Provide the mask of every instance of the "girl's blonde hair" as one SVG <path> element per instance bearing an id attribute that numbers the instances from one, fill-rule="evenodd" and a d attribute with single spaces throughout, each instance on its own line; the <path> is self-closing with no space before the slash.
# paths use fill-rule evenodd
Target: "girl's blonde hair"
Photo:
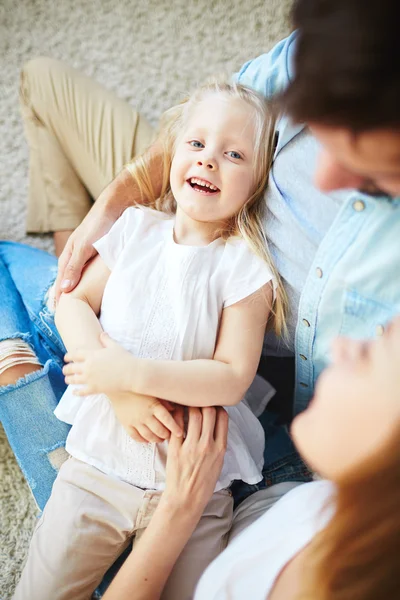
<path id="1" fill-rule="evenodd" d="M 176 203 L 170 187 L 170 172 L 177 141 L 188 121 L 194 107 L 208 96 L 216 94 L 235 99 L 241 99 L 253 108 L 255 129 L 254 154 L 255 158 L 254 163 L 255 184 L 253 193 L 237 214 L 232 217 L 220 233 L 224 240 L 238 235 L 245 240 L 251 249 L 267 263 L 278 283 L 272 310 L 271 324 L 278 335 L 286 334 L 285 318 L 287 310 L 287 297 L 269 251 L 263 225 L 266 209 L 264 195 L 273 156 L 275 131 L 275 118 L 271 107 L 264 98 L 252 89 L 240 84 L 223 82 L 213 80 L 197 89 L 193 94 L 186 98 L 178 105 L 171 108 L 163 115 L 158 143 L 162 148 L 163 172 L 162 188 L 159 197 L 155 194 L 145 157 L 141 155 L 126 167 L 136 181 L 141 194 L 141 204 L 173 215 L 176 210 Z"/>
<path id="2" fill-rule="evenodd" d="M 334 516 L 328 524 L 311 543 L 308 552 L 305 580 L 297 600 L 382 600 L 399 598 L 400 514 L 400 424 L 385 447 L 373 457 L 367 460 L 355 470 L 345 475 L 338 483 Z"/>

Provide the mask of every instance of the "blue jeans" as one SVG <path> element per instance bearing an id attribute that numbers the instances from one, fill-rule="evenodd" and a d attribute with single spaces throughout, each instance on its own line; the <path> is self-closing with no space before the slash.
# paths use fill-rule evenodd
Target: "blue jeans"
<path id="1" fill-rule="evenodd" d="M 65 348 L 55 328 L 53 316 L 46 306 L 45 299 L 46 293 L 55 278 L 57 270 L 57 258 L 42 251 L 20 244 L 9 242 L 0 242 L 0 340 L 19 338 L 28 343 L 34 351 L 43 368 L 30 374 L 13 385 L 0 388 L 0 418 L 13 451 L 37 502 L 38 506 L 42 510 L 50 494 L 57 470 L 51 461 L 51 453 L 64 445 L 70 427 L 56 418 L 52 413 L 66 388 L 62 372 L 63 357 Z"/>

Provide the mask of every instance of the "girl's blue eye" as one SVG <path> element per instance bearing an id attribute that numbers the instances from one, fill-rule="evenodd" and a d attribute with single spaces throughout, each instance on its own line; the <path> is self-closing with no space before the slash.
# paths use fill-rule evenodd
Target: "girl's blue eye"
<path id="1" fill-rule="evenodd" d="M 229 151 L 228 153 L 232 158 L 236 159 L 240 159 L 242 158 L 240 154 L 237 152 L 233 151 Z"/>
<path id="2" fill-rule="evenodd" d="M 189 142 L 190 145 L 196 148 L 204 148 L 204 145 L 200 142 L 197 140 L 193 140 Z"/>

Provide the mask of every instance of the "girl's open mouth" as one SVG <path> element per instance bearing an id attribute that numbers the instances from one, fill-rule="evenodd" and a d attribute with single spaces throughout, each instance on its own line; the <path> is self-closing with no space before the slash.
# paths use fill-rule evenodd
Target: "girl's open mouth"
<path id="1" fill-rule="evenodd" d="M 197 178 L 191 178 L 186 181 L 195 191 L 208 195 L 212 195 L 220 192 L 219 188 L 207 181 Z"/>

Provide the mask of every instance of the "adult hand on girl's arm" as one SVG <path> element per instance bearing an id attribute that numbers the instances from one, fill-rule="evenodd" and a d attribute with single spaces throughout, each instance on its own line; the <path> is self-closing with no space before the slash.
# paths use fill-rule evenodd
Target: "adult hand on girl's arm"
<path id="1" fill-rule="evenodd" d="M 104 600 L 158 600 L 170 573 L 176 561 L 194 530 L 214 489 L 221 470 L 226 449 L 228 426 L 228 416 L 222 408 L 206 408 L 202 409 L 190 408 L 187 435 L 185 439 L 172 436 L 168 450 L 166 488 L 149 526 L 141 537 L 104 596 Z M 178 420 L 183 427 L 182 409 L 179 409 Z"/>
<path id="2" fill-rule="evenodd" d="M 128 168 L 124 168 L 108 186 L 104 189 L 83 221 L 70 236 L 58 262 L 58 274 L 55 287 L 56 301 L 58 301 L 62 292 L 71 292 L 79 282 L 84 266 L 97 254 L 92 244 L 107 233 L 126 208 L 135 204 L 142 204 L 144 200 L 136 182 L 131 175 Z M 153 187 L 156 193 L 161 191 L 162 174 L 163 172 L 160 146 L 156 143 L 146 152 L 145 160 L 148 167 Z"/>

